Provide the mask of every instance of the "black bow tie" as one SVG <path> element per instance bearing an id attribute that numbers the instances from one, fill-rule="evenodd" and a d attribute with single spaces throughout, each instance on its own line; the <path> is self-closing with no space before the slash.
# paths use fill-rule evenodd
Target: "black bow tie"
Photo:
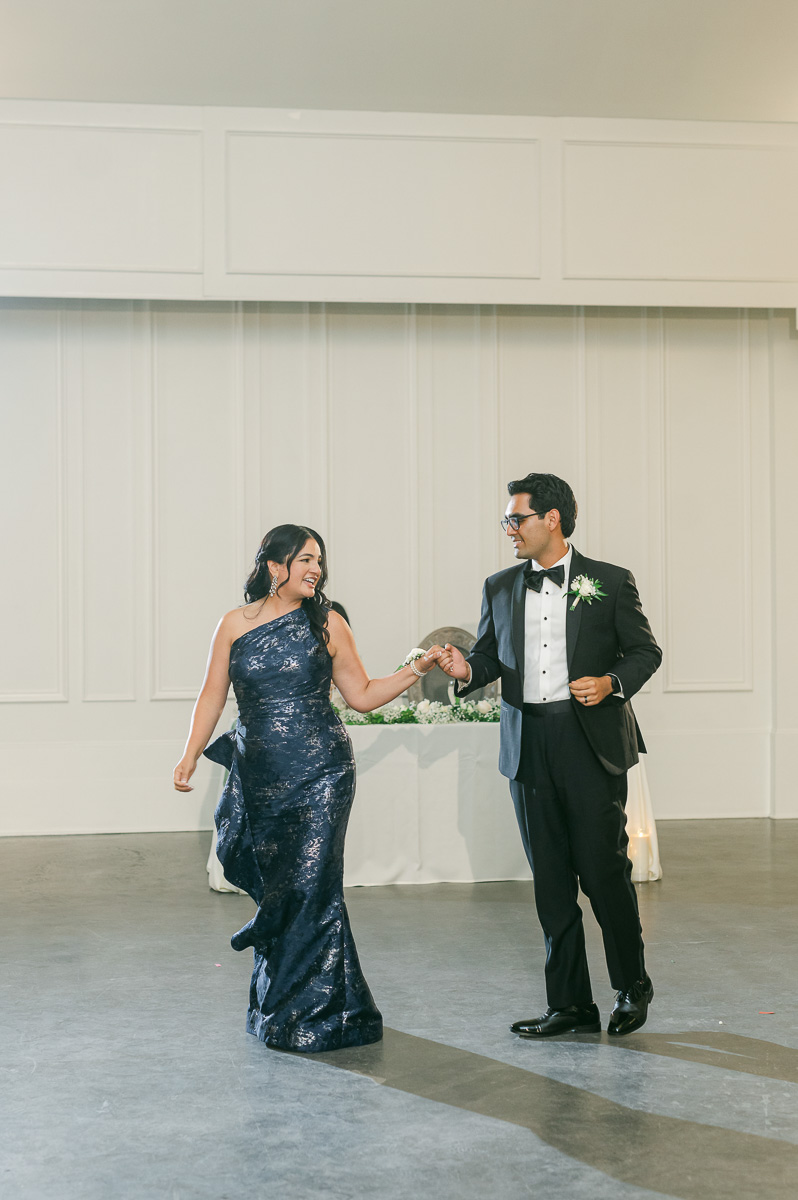
<path id="1" fill-rule="evenodd" d="M 529 563 L 524 567 L 524 583 L 527 588 L 535 591 L 540 592 L 544 578 L 548 578 L 560 588 L 563 586 L 565 574 L 564 565 L 560 564 L 545 570 L 533 570 Z"/>

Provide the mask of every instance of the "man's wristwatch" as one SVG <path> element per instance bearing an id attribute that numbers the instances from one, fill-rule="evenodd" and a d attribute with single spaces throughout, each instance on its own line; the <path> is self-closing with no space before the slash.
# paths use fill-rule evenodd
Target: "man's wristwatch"
<path id="1" fill-rule="evenodd" d="M 619 695 L 622 691 L 622 686 L 620 681 L 617 676 L 611 673 L 608 673 L 612 686 L 612 695 Z"/>

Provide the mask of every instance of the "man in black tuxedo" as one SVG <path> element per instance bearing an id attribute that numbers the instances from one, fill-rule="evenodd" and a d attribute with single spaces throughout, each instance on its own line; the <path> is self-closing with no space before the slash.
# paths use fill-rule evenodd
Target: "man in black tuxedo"
<path id="1" fill-rule="evenodd" d="M 627 1034 L 644 1024 L 654 989 L 645 969 L 643 943 L 625 831 L 626 772 L 645 748 L 629 701 L 660 665 L 661 653 L 643 612 L 632 574 L 619 566 L 586 558 L 567 543 L 576 522 L 577 506 L 571 487 L 553 474 L 532 474 L 508 484 L 510 498 L 502 523 L 522 564 L 498 572 L 485 581 L 478 639 L 468 659 L 448 644 L 438 662 L 464 695 L 502 677 L 499 771 L 508 777 L 524 847 L 534 875 L 536 905 L 547 948 L 545 975 L 549 1009 L 541 1016 L 514 1022 L 512 1031 L 532 1039 L 576 1031 L 599 1031 L 600 1017 L 592 996 L 578 893 L 580 883 L 601 928 L 611 983 L 618 993 L 608 1026 L 609 1034 Z"/>

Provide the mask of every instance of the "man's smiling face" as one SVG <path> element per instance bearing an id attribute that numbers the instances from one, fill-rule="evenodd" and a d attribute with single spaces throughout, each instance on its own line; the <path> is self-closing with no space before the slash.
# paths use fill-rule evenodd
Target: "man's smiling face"
<path id="1" fill-rule="evenodd" d="M 515 557 L 522 560 L 533 559 L 540 561 L 551 541 L 552 532 L 550 528 L 549 514 L 541 514 L 534 508 L 531 495 L 524 493 L 519 493 L 510 497 L 505 513 L 506 518 L 514 517 L 521 518 L 518 530 L 508 525 L 506 532 L 513 544 Z"/>

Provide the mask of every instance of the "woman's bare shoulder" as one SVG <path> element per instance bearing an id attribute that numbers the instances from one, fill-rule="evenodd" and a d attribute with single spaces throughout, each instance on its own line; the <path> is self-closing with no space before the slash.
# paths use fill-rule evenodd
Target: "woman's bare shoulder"
<path id="1" fill-rule="evenodd" d="M 215 637 L 231 642 L 235 640 L 257 623 L 262 604 L 260 600 L 231 610 L 223 615 L 217 626 Z"/>

